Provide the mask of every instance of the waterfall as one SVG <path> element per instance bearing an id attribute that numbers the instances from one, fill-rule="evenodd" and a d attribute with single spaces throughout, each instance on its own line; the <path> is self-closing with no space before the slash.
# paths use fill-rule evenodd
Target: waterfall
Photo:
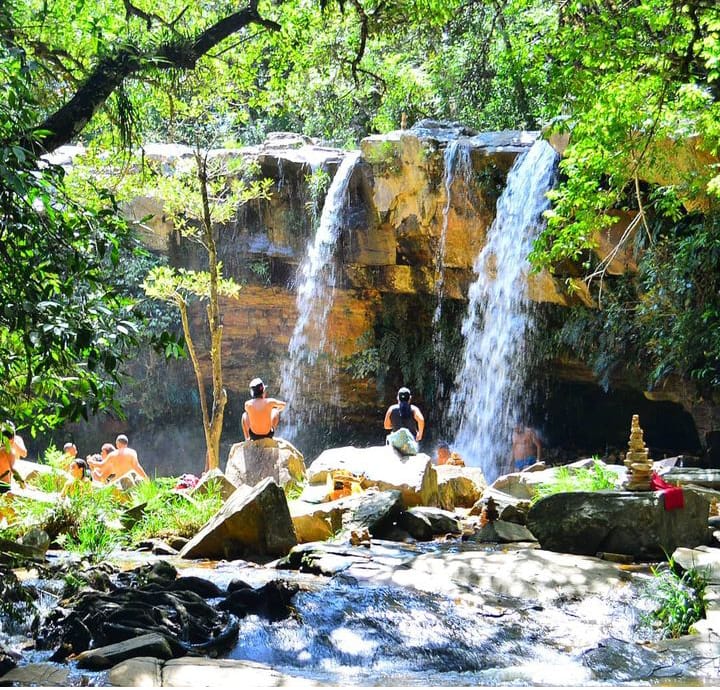
<path id="1" fill-rule="evenodd" d="M 437 276 L 435 284 L 435 309 L 432 321 L 432 328 L 433 350 L 435 354 L 434 379 L 437 387 L 435 394 L 436 404 L 441 404 L 444 393 L 443 378 L 440 372 L 439 362 L 445 360 L 446 345 L 441 328 L 445 282 L 446 245 L 450 214 L 453 200 L 452 190 L 457 180 L 468 189 L 472 169 L 470 141 L 463 139 L 457 139 L 448 143 L 443 155 L 444 162 L 443 179 L 443 185 L 445 192 L 445 204 L 443 210 L 443 219 L 441 231 L 435 257 L 435 268 Z"/>
<path id="2" fill-rule="evenodd" d="M 465 344 L 462 362 L 456 381 L 456 393 L 450 406 L 450 418 L 456 425 L 455 447 L 470 465 L 481 467 L 488 481 L 492 481 L 509 466 L 513 417 L 523 417 L 526 379 L 526 340 L 533 327 L 526 283 L 529 266 L 527 257 L 543 223 L 542 213 L 549 206 L 545 195 L 553 184 L 556 156 L 554 151 L 544 140 L 537 140 L 529 150 L 518 157 L 508 175 L 506 187 L 498 201 L 496 217 L 488 233 L 486 244 L 475 261 L 474 268 L 477 278 L 470 288 L 468 308 L 462 327 Z"/>
<path id="3" fill-rule="evenodd" d="M 336 244 L 342 227 L 349 182 L 360 158 L 360 152 L 351 152 L 344 157 L 328 190 L 318 226 L 314 237 L 299 268 L 296 289 L 297 319 L 288 345 L 288 355 L 282 368 L 281 398 L 288 402 L 287 420 L 283 420 L 282 437 L 294 440 L 301 426 L 310 426 L 318 416 L 319 410 L 312 400 L 312 392 L 320 385 L 326 392 L 335 386 L 335 371 L 333 351 L 335 344 L 327 339 L 327 324 L 332 306 L 337 276 L 337 267 L 334 255 Z"/>
<path id="4" fill-rule="evenodd" d="M 433 326 L 438 327 L 442 314 L 442 302 L 444 294 L 444 285 L 445 251 L 450 212 L 452 205 L 452 188 L 457 178 L 468 184 L 472 171 L 472 164 L 470 156 L 470 143 L 466 140 L 458 139 L 449 143 L 444 152 L 444 166 L 443 181 L 446 199 L 443 211 L 443 222 L 436 255 L 436 269 L 438 273 L 438 278 L 436 282 L 436 306 L 433 318 Z"/>

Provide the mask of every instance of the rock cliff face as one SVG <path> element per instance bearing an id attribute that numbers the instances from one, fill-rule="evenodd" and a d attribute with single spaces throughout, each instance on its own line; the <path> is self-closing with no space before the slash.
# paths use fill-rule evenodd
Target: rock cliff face
<path id="1" fill-rule="evenodd" d="M 423 122 L 412 129 L 368 138 L 361 143 L 361 158 L 349 181 L 345 219 L 333 255 L 337 266 L 334 296 L 327 322 L 327 340 L 335 345 L 323 355 L 333 360 L 334 384 L 312 373 L 302 403 L 322 410 L 315 429 L 299 429 L 295 441 L 309 461 L 324 447 L 360 441 L 381 441 L 383 409 L 393 401 L 397 385 L 408 384 L 416 390 L 414 400 L 427 413 L 431 438 L 444 437 L 448 430 L 438 428 L 453 382 L 462 345 L 459 327 L 470 283 L 474 280 L 473 262 L 483 246 L 512 162 L 535 141 L 537 133 L 507 132 L 477 134 L 460 126 Z M 225 383 L 229 395 L 223 447 L 240 440 L 239 419 L 250 379 L 261 375 L 274 396 L 279 396 L 281 371 L 297 314 L 295 287 L 298 268 L 312 239 L 327 188 L 345 152 L 320 146 L 296 134 L 273 134 L 261 146 L 213 152 L 217 157 L 250 156 L 258 161 L 263 177 L 273 179 L 271 199 L 244 205 L 234 223 L 221 231 L 219 250 L 224 272 L 244 284 L 239 300 L 223 303 L 224 340 L 223 353 Z M 164 252 L 175 265 L 204 269 L 203 253 L 178 235 L 162 216 L 162 201 L 144 197 L 125 209 L 130 218 L 154 217 L 143 229 L 145 243 L 155 251 Z M 570 297 L 548 273 L 531 276 L 527 289 L 531 300 L 566 305 Z M 191 149 L 159 146 L 146 149 L 146 155 L 161 160 L 166 167 L 189 164 Z M 468 154 L 469 168 L 465 175 L 448 176 L 446 154 L 450 142 L 459 142 Z M 198 420 L 197 448 L 186 447 L 181 470 L 202 465 L 202 435 Z M 196 384 L 188 366 L 176 367 L 177 388 L 192 390 Z M 559 379 L 589 379 L 588 372 L 558 362 Z M 632 256 L 617 255 L 613 271 L 633 270 Z M 172 409 L 172 417 L 183 427 L 189 410 Z M 432 324 L 440 297 L 443 305 L 440 326 Z M 142 411 L 135 410 L 135 427 L 142 428 Z M 589 302 L 589 297 L 578 292 L 572 298 Z M 199 308 L 195 314 L 198 325 L 205 315 Z M 143 431 L 134 444 L 142 449 Z"/>

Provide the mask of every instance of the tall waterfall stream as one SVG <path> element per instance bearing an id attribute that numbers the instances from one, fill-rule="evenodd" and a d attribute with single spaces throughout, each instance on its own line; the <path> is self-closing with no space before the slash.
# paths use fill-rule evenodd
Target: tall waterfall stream
<path id="1" fill-rule="evenodd" d="M 318 412 L 311 403 L 312 396 L 308 395 L 312 385 L 322 385 L 327 390 L 332 390 L 335 383 L 335 372 L 329 358 L 323 356 L 327 347 L 333 347 L 327 338 L 327 321 L 332 308 L 336 279 L 336 264 L 334 254 L 338 238 L 343 224 L 348 188 L 354 170 L 360 159 L 360 152 L 349 152 L 343 159 L 329 188 L 316 232 L 298 272 L 296 292 L 297 317 L 289 343 L 288 354 L 282 369 L 281 395 L 288 403 L 287 420 L 283 424 L 283 436 L 293 442 L 300 425 L 311 426 Z"/>
<path id="2" fill-rule="evenodd" d="M 498 201 L 496 218 L 489 231 L 486 244 L 476 259 L 474 267 L 477 278 L 469 289 L 467 313 L 462 326 L 465 345 L 461 367 L 456 379 L 457 389 L 451 403 L 450 418 L 459 421 L 454 444 L 469 464 L 481 467 L 488 481 L 494 480 L 508 462 L 512 426 L 515 418 L 522 419 L 526 369 L 525 357 L 527 336 L 532 331 L 533 321 L 526 286 L 529 265 L 527 258 L 542 223 L 542 214 L 548 205 L 546 194 L 552 184 L 557 154 L 544 140 L 538 140 L 528 151 L 518 157 L 508 175 L 506 186 Z"/>

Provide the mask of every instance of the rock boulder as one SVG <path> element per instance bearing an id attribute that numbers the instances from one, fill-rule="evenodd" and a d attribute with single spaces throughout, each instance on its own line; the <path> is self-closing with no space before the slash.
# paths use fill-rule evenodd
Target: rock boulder
<path id="1" fill-rule="evenodd" d="M 666 511 L 661 492 L 602 491 L 598 492 L 575 492 L 559 493 L 545 497 L 532 506 L 527 517 L 527 526 L 537 538 L 543 549 L 581 555 L 594 555 L 599 552 L 630 554 L 637 558 L 661 558 L 681 546 L 693 548 L 708 541 L 708 501 L 693 492 L 684 492 L 685 503 L 684 508 Z"/>
<path id="2" fill-rule="evenodd" d="M 236 487 L 244 485 L 253 486 L 269 476 L 287 492 L 305 481 L 305 465 L 302 453 L 290 443 L 280 438 L 275 438 L 237 443 L 231 447 L 225 471 L 226 478 Z"/>
<path id="3" fill-rule="evenodd" d="M 404 505 L 410 507 L 418 505 L 437 506 L 439 502 L 438 491 L 437 474 L 428 455 L 422 453 L 411 456 L 403 456 L 389 445 L 364 448 L 358 448 L 351 446 L 326 450 L 311 464 L 307 471 L 308 479 L 311 483 L 325 483 L 329 471 L 341 469 L 363 477 L 362 484 L 363 489 L 374 487 L 382 491 L 393 490 L 400 491 Z"/>
<path id="4" fill-rule="evenodd" d="M 182 558 L 215 558 L 236 559 L 251 555 L 265 557 L 284 556 L 297 542 L 286 499 L 283 491 L 272 478 L 266 478 L 254 487 L 243 486 L 237 489 L 220 510 L 182 550 L 180 554 Z"/>
<path id="5" fill-rule="evenodd" d="M 452 510 L 455 506 L 470 508 L 479 500 L 487 487 L 487 483 L 481 469 L 474 467 L 463 467 L 448 465 L 438 465 L 433 467 L 437 474 L 439 501 L 441 507 L 446 510 Z"/>

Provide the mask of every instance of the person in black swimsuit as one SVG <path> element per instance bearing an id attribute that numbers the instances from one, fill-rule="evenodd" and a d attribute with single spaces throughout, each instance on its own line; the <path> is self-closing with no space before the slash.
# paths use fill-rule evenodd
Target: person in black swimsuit
<path id="1" fill-rule="evenodd" d="M 384 423 L 384 428 L 394 432 L 401 428 L 405 428 L 409 430 L 417 442 L 422 440 L 425 424 L 424 418 L 419 408 L 411 403 L 412 396 L 410 391 L 407 387 L 403 387 L 398 390 L 397 397 L 397 404 L 391 405 L 386 412 Z"/>
<path id="2" fill-rule="evenodd" d="M 255 378 L 250 383 L 251 399 L 245 402 L 245 411 L 242 416 L 242 428 L 245 440 L 256 440 L 273 437 L 280 418 L 280 411 L 286 407 L 286 402 L 276 399 L 267 397 L 267 389 L 261 379 Z"/>

